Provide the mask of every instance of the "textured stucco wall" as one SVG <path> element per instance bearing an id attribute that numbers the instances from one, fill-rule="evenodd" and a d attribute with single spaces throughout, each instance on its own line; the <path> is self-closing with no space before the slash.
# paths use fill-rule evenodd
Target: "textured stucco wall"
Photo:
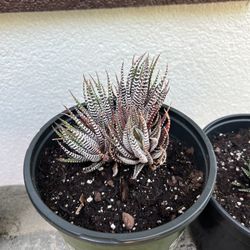
<path id="1" fill-rule="evenodd" d="M 167 102 L 172 101 L 172 105 L 184 112 L 192 118 L 201 126 L 223 115 L 242 112 L 249 112 L 250 104 L 250 13 L 249 6 L 244 2 L 231 3 L 156 7 L 107 10 L 43 13 L 0 14 L 0 165 L 0 185 L 22 183 L 22 166 L 24 155 L 30 141 L 34 135 L 45 122 L 63 109 L 61 104 L 72 105 L 73 103 L 67 90 L 70 89 L 80 98 L 81 90 L 82 73 L 104 72 L 105 68 L 111 72 L 117 71 L 123 58 L 128 64 L 133 54 L 147 52 L 154 54 L 162 53 L 161 60 L 162 64 L 168 61 L 172 88 Z"/>

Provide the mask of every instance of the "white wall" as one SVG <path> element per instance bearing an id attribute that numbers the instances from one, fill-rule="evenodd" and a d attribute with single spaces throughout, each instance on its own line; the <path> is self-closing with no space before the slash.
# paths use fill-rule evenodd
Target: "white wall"
<path id="1" fill-rule="evenodd" d="M 119 70 L 122 59 L 129 64 L 133 54 L 147 52 L 154 55 L 162 52 L 161 63 L 169 63 L 172 88 L 169 98 L 173 105 L 191 117 L 201 126 L 223 115 L 242 112 L 249 112 L 250 104 L 250 10 L 245 2 L 192 5 L 103 10 L 43 13 L 1 14 L 0 19 L 0 169 L 0 185 L 23 183 L 22 176 L 22 165 L 25 152 L 31 139 L 42 125 L 49 119 L 63 109 L 61 104 L 72 105 L 73 103 L 67 90 L 71 89 L 79 98 L 81 94 L 82 73 L 102 72 L 106 69 L 112 72 Z"/>

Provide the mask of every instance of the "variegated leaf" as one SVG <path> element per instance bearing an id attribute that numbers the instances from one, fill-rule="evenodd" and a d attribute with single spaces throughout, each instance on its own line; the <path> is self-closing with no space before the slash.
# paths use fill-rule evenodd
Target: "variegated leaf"
<path id="1" fill-rule="evenodd" d="M 95 162 L 90 165 L 91 166 L 85 167 L 83 169 L 83 173 L 87 173 L 92 172 L 96 170 L 101 168 L 104 164 L 105 163 L 101 161 L 99 162 Z"/>
<path id="2" fill-rule="evenodd" d="M 143 168 L 144 166 L 144 164 L 139 164 L 134 167 L 134 170 L 133 174 L 132 179 L 136 179 L 139 174 Z"/>

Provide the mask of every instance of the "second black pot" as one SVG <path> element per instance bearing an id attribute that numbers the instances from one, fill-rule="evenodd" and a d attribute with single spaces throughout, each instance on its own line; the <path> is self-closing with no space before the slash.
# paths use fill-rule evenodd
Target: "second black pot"
<path id="1" fill-rule="evenodd" d="M 215 199 L 216 198 L 211 198 L 210 202 L 200 216 L 192 223 L 190 227 L 192 235 L 198 246 L 198 249 L 203 250 L 250 250 L 250 230 L 243 226 L 238 222 L 231 217 Z M 250 128 L 250 114 L 241 114 L 239 115 L 232 115 L 221 118 L 211 123 L 204 128 L 204 131 L 210 139 L 213 135 L 220 133 L 224 133 L 233 131 L 238 132 L 236 131 L 242 128 Z"/>

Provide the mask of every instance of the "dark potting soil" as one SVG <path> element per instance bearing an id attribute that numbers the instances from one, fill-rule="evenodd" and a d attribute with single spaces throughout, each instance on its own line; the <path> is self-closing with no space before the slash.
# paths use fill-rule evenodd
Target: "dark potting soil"
<path id="1" fill-rule="evenodd" d="M 65 164 L 59 162 L 55 159 L 64 154 L 57 144 L 47 148 L 43 153 L 38 171 L 37 179 L 41 197 L 48 207 L 58 215 L 73 224 L 95 231 L 119 233 L 147 230 L 156 227 L 172 220 L 186 211 L 198 198 L 202 192 L 203 182 L 203 173 L 195 168 L 194 157 L 196 153 L 192 147 L 188 148 L 175 139 L 171 138 L 170 145 L 168 149 L 168 158 L 166 164 L 153 171 L 146 167 L 142 171 L 135 181 L 131 179 L 133 167 L 128 167 L 120 168 L 118 175 L 112 178 L 112 171 L 111 166 L 107 166 L 101 171 L 97 171 L 86 174 L 82 173 L 82 164 Z"/>
<path id="2" fill-rule="evenodd" d="M 246 129 L 241 129 L 238 131 L 234 131 L 225 134 L 221 133 L 214 136 L 211 139 L 217 159 L 218 168 L 217 181 L 214 193 L 215 198 L 232 217 L 239 222 L 245 227 L 250 228 L 250 193 L 240 191 L 238 190 L 244 187 L 238 187 L 233 184 L 235 182 L 239 183 L 247 188 L 250 188 L 250 180 L 243 174 L 242 168 L 248 169 L 247 165 L 250 160 L 250 128 Z"/>

